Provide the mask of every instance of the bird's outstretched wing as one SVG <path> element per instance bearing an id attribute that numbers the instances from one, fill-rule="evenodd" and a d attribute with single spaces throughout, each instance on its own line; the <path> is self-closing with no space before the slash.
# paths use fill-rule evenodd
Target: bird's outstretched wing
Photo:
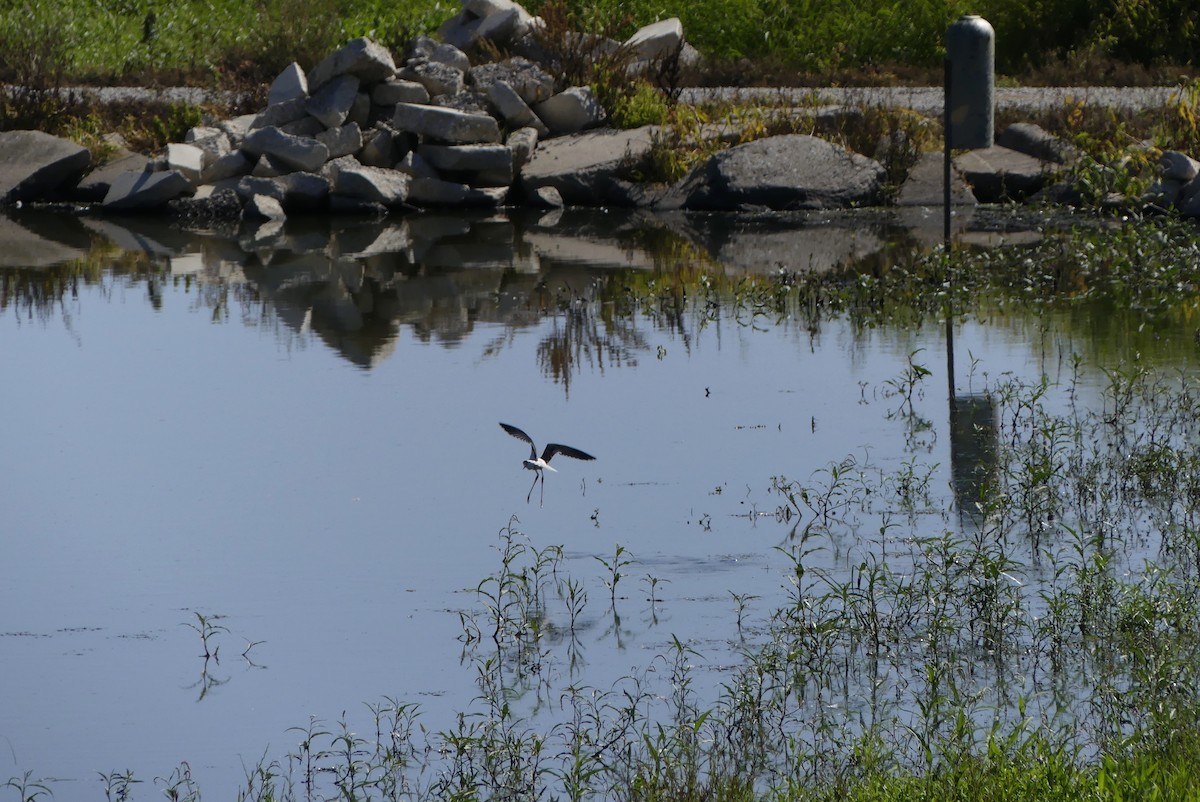
<path id="1" fill-rule="evenodd" d="M 580 450 L 572 447 L 560 444 L 550 443 L 544 448 L 541 459 L 548 463 L 554 455 L 559 454 L 576 459 L 583 460 L 595 460 L 595 457 Z"/>
<path id="2" fill-rule="evenodd" d="M 501 422 L 499 425 L 510 435 L 528 444 L 531 449 L 531 459 L 536 458 L 536 448 L 532 439 L 522 430 L 514 426 Z"/>

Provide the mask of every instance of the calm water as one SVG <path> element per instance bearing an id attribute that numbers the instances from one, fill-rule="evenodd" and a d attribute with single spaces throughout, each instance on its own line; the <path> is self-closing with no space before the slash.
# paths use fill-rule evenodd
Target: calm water
<path id="1" fill-rule="evenodd" d="M 310 717 L 368 727 L 366 704 L 388 696 L 420 704 L 428 728 L 447 728 L 478 692 L 461 656 L 459 612 L 479 609 L 474 587 L 499 569 L 498 532 L 511 522 L 537 548 L 562 545 L 566 570 L 584 582 L 588 596 L 580 630 L 581 681 L 599 687 L 653 665 L 675 636 L 695 646 L 716 685 L 739 642 L 732 594 L 748 595 L 747 622 L 761 620 L 785 592 L 787 563 L 777 552 L 795 521 L 778 521 L 772 476 L 803 480 L 848 456 L 884 470 L 919 461 L 932 476 L 934 528 L 954 526 L 945 332 L 941 326 L 856 332 L 845 320 L 810 328 L 765 316 L 626 313 L 599 289 L 618 275 L 647 281 L 674 257 L 651 246 L 664 229 L 682 230 L 728 275 L 802 266 L 825 270 L 933 239 L 876 218 L 734 221 L 593 214 L 548 220 L 417 218 L 385 226 L 313 222 L 257 232 L 183 232 L 148 221 L 1 220 L 11 245 L 0 259 L 10 293 L 0 313 L 0 397 L 4 414 L 0 604 L 0 779 L 28 772 L 51 781 L 57 798 L 101 798 L 100 772 L 131 770 L 143 782 L 137 798 L 154 798 L 183 760 L 209 799 L 233 799 L 246 767 L 293 749 Z M 1072 353 L 1086 355 L 1085 380 L 1100 366 L 1086 324 L 1018 313 L 961 324 L 955 338 L 957 390 L 965 395 L 987 374 L 1068 380 Z M 524 446 L 497 427 L 500 420 L 591 452 L 595 463 L 562 459 L 529 504 Z M 924 426 L 915 432 L 890 387 L 914 351 L 931 373 L 913 400 Z M 612 607 L 600 559 L 612 560 L 619 545 L 629 560 Z M 219 662 L 202 660 L 197 616 L 216 616 Z M 58 292 L 50 263 L 84 258 L 88 275 Z M 37 285 L 35 305 L 10 289 Z"/>

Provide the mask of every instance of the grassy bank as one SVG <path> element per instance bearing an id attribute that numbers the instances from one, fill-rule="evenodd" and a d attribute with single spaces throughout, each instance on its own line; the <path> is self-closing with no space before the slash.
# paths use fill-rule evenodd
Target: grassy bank
<path id="1" fill-rule="evenodd" d="M 625 36 L 641 25 L 670 16 L 681 17 L 689 41 L 710 60 L 702 80 L 739 84 L 754 80 L 871 82 L 935 78 L 940 72 L 945 27 L 962 13 L 980 13 L 995 26 L 998 71 L 1018 79 L 1108 83 L 1171 82 L 1197 66 L 1200 11 L 1187 0 L 1168 0 L 1153 4 L 1122 0 L 1059 0 L 1034 4 L 1009 0 L 900 2 L 877 0 L 849 4 L 824 0 L 707 0 L 699 4 L 671 0 L 566 0 L 566 9 L 579 28 Z M 373 0 L 262 0 L 252 3 L 144 0 L 64 0 L 5 0 L 0 6 L 0 81 L 26 84 L 35 72 L 60 71 L 67 80 L 153 83 L 186 82 L 209 87 L 267 80 L 294 59 L 307 67 L 348 38 L 367 35 L 400 50 L 414 35 L 432 32 L 459 9 L 452 0 L 404 0 L 388 4 Z M 528 0 L 529 11 L 540 14 L 551 0 Z"/>

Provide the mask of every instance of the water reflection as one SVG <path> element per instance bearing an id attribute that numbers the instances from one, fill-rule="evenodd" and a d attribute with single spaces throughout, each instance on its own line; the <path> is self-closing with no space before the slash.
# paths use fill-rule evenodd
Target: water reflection
<path id="1" fill-rule="evenodd" d="M 296 334 L 312 333 L 351 363 L 367 369 L 388 358 L 402 329 L 419 339 L 454 345 L 483 321 L 525 327 L 550 312 L 565 312 L 561 328 L 544 341 L 538 355 L 545 373 L 568 387 L 574 362 L 628 361 L 647 347 L 639 334 L 609 317 L 601 322 L 570 315 L 575 300 L 616 301 L 624 288 L 613 283 L 613 271 L 649 269 L 693 261 L 703 270 L 739 275 L 783 269 L 821 271 L 887 259 L 888 252 L 928 238 L 926 218 L 902 218 L 878 212 L 789 215 L 657 215 L 633 211 L 502 215 L 422 214 L 378 220 L 313 218 L 238 227 L 226 224 L 190 228 L 154 217 L 102 218 L 26 210 L 0 218 L 0 268 L 25 268 L 2 276 L 0 308 L 13 303 L 44 307 L 76 277 L 95 280 L 94 265 L 117 252 L 125 270 L 149 275 L 147 292 L 152 304 L 162 303 L 158 281 L 186 278 L 233 288 L 233 298 L 220 292 L 211 302 L 217 315 L 230 300 L 261 304 L 262 313 Z"/>
<path id="2" fill-rule="evenodd" d="M 994 400 L 990 394 L 954 394 L 950 400 L 950 453 L 954 494 L 961 524 L 966 528 L 977 530 L 984 524 L 984 514 L 980 505 L 987 496 L 986 491 L 995 487 L 998 473 L 998 414 Z"/>
<path id="3" fill-rule="evenodd" d="M 894 325 L 776 305 L 751 273 L 846 265 L 848 282 L 884 272 L 918 237 L 886 215 L 768 217 L 666 217 L 562 212 L 548 218 L 415 216 L 374 222 L 310 220 L 254 229 L 182 228 L 153 220 L 66 219 L 75 256 L 56 266 L 0 269 L 3 309 L 83 319 L 77 342 L 65 342 L 57 326 L 25 326 L 0 347 L 9 387 L 11 469 L 1 490 L 16 565 L 3 591 L 14 619 L 0 654 L 17 736 L 13 764 L 81 779 L 136 759 L 138 778 L 166 777 L 179 759 L 226 784 L 226 799 L 253 762 L 309 713 L 365 731 L 361 703 L 385 694 L 420 704 L 433 733 L 443 731 L 478 694 L 495 627 L 474 590 L 482 577 L 506 577 L 528 591 L 552 547 L 563 555 L 549 602 L 507 608 L 539 639 L 517 654 L 521 711 L 563 712 L 549 677 L 605 689 L 627 676 L 670 681 L 665 658 L 676 635 L 712 665 L 694 684 L 697 693 L 728 684 L 780 602 L 799 615 L 787 638 L 813 637 L 797 654 L 845 656 L 842 690 L 802 684 L 813 697 L 788 708 L 819 731 L 860 715 L 901 719 L 927 674 L 914 654 L 944 608 L 969 597 L 974 567 L 992 542 L 972 503 L 996 469 L 996 411 L 987 395 L 941 391 L 939 313 Z M 994 373 L 965 387 L 996 387 L 1009 369 L 1035 382 L 1087 346 L 1091 330 L 1018 304 L 990 306 L 960 323 L 962 354 Z M 578 484 L 563 476 L 544 509 L 533 502 L 497 420 L 536 421 L 598 455 Z M 872 611 L 921 614 L 912 639 L 863 650 L 853 627 L 808 625 L 840 605 L 825 580 L 857 589 L 864 570 L 900 591 Z M 949 642 L 970 664 L 972 685 L 1028 689 L 984 651 L 995 637 Z M 198 657 L 193 634 L 180 624 L 197 609 L 228 615 L 219 658 Z M 517 512 L 530 569 L 496 559 L 495 531 Z M 293 359 L 254 345 L 254 330 L 314 347 Z M 808 562 L 805 586 L 793 584 L 792 548 Z M 54 223 L 22 214 L 10 223 L 45 233 Z M 463 650 L 472 614 L 486 648 Z M 1102 321 L 1104 335 L 1131 330 L 1114 314 Z"/>

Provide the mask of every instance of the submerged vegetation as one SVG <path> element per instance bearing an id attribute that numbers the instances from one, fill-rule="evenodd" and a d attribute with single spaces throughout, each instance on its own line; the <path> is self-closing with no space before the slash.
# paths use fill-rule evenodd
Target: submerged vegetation
<path id="1" fill-rule="evenodd" d="M 958 799 L 1194 799 L 1200 750 L 1200 382 L 1195 372 L 1158 368 L 1152 354 L 1118 363 L 1081 353 L 1061 384 L 971 373 L 952 407 L 951 488 L 935 485 L 917 402 L 931 374 L 916 351 L 897 375 L 874 389 L 909 435 L 905 461 L 878 465 L 865 454 L 846 454 L 808 477 L 777 476 L 752 493 L 781 538 L 771 561 L 775 587 L 731 590 L 729 651 L 718 654 L 677 638 L 641 672 L 599 683 L 581 671 L 580 622 L 598 617 L 619 632 L 631 588 L 645 572 L 634 547 L 597 555 L 599 584 L 572 574 L 559 544 L 536 542 L 513 520 L 499 530 L 495 570 L 480 580 L 458 616 L 463 669 L 474 676 L 479 695 L 452 721 L 428 721 L 410 700 L 389 697 L 368 705 L 374 728 L 356 733 L 347 721 L 314 718 L 298 728 L 298 747 L 247 767 L 240 800 L 372 799 L 857 800 Z M 1147 334 L 1196 326 L 1200 241 L 1193 227 L 1170 220 L 1130 223 L 1079 217 L 1072 227 L 1025 246 L 943 252 L 900 248 L 843 271 L 730 275 L 668 231 L 644 230 L 637 236 L 661 238 L 662 270 L 608 274 L 588 292 L 550 295 L 545 308 L 566 316 L 564 339 L 619 335 L 623 321 L 646 316 L 662 323 L 788 325 L 817 332 L 828 319 L 849 318 L 857 331 L 942 324 L 948 307 L 960 318 L 1087 312 L 1100 328 L 1133 319 Z M 54 284 L 39 270 L 27 292 L 5 271 L 0 298 L 31 313 Z M 21 801 L 52 796 L 55 782 L 24 773 L 0 788 Z M 106 798 L 128 799 L 150 794 L 129 772 L 100 774 Z M 186 763 L 158 784 L 171 799 L 200 799 L 199 786 Z M 194 612 L 206 667 L 225 628 Z M 1098 386 L 1081 378 L 1084 361 L 1106 368 Z M 661 590 L 658 578 L 644 574 L 652 609 Z M 86 266 L 58 287 L 92 279 Z"/>

